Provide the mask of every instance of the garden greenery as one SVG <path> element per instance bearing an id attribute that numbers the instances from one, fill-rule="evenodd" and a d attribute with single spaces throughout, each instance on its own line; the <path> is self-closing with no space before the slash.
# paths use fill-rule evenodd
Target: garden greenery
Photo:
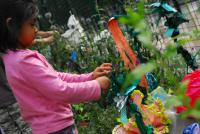
<path id="1" fill-rule="evenodd" d="M 190 42 L 197 40 L 200 36 L 200 30 L 195 30 L 188 33 L 183 33 L 177 36 L 178 41 L 174 43 L 174 38 L 171 38 L 167 44 L 165 44 L 166 48 L 162 51 L 159 51 L 153 43 L 153 34 L 147 21 L 146 16 L 148 9 L 146 9 L 145 2 L 141 1 L 136 4 L 134 3 L 135 9 L 128 8 L 128 1 L 125 6 L 127 9 L 127 16 L 119 18 L 120 25 L 126 25 L 133 28 L 138 33 L 138 38 L 142 44 L 141 48 L 142 48 L 145 56 L 145 52 L 150 53 L 147 57 L 148 62 L 144 63 L 128 74 L 124 83 L 122 89 L 124 89 L 133 81 L 139 79 L 148 72 L 153 72 L 158 80 L 159 86 L 163 86 L 166 92 L 173 90 L 173 95 L 167 101 L 167 107 L 169 108 L 180 105 L 185 105 L 189 107 L 189 109 L 182 113 L 182 117 L 187 118 L 190 114 L 200 120 L 200 101 L 196 104 L 194 108 L 191 108 L 189 104 L 189 98 L 184 96 L 185 88 L 187 83 L 180 83 L 184 75 L 187 74 L 187 66 L 182 57 L 177 54 L 177 47 L 186 45 Z M 77 44 L 70 42 L 58 37 L 55 42 L 49 45 L 42 44 L 33 46 L 33 48 L 44 54 L 47 59 L 53 66 L 57 70 L 67 72 L 72 72 L 85 73 L 93 71 L 99 65 L 104 62 L 111 62 L 113 65 L 122 63 L 116 48 L 113 40 L 110 35 L 110 37 L 104 38 L 97 42 L 92 41 L 83 39 L 81 43 Z M 119 114 L 115 108 L 115 106 L 109 105 L 104 101 L 101 101 L 98 103 L 79 104 L 73 106 L 75 114 L 75 118 L 78 125 L 79 131 L 80 134 L 92 134 L 103 133 L 107 134 L 111 133 L 112 128 L 117 124 L 116 120 L 119 116 Z M 78 60 L 75 62 L 70 61 L 70 55 L 72 51 L 76 51 L 78 55 Z M 86 121 L 88 123 L 86 127 L 80 125 L 82 121 Z M 128 39 L 131 45 L 131 40 L 129 37 Z M 96 36 L 92 34 L 89 36 L 93 37 Z M 125 33 L 126 29 L 123 29 Z"/>

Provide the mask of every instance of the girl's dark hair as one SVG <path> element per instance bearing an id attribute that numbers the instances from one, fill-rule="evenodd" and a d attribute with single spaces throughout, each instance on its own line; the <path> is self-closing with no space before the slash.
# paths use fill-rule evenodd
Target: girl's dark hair
<path id="1" fill-rule="evenodd" d="M 37 17 L 38 13 L 38 9 L 34 0 L 0 0 L 0 52 L 2 53 L 6 53 L 8 49 L 15 51 L 19 47 L 19 43 L 18 42 L 17 37 L 24 22 L 33 17 Z M 12 18 L 11 19 L 8 23 L 7 20 L 8 18 Z"/>

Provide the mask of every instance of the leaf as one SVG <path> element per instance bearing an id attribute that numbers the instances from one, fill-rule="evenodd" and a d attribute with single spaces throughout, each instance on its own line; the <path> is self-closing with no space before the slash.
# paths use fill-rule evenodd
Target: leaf
<path id="1" fill-rule="evenodd" d="M 145 9 L 144 4 L 144 0 L 141 0 L 137 5 L 137 9 L 139 14 L 140 14 L 143 19 L 144 17 L 145 10 L 143 9 Z"/>
<path id="2" fill-rule="evenodd" d="M 169 58 L 173 57 L 176 53 L 177 55 L 177 47 L 173 44 L 174 45 L 171 44 L 167 46 L 164 53 L 163 54 L 164 57 Z"/>
<path id="3" fill-rule="evenodd" d="M 167 109 L 170 109 L 175 106 L 181 106 L 182 104 L 182 103 L 178 98 L 177 96 L 169 96 L 171 97 L 167 97 L 166 101 L 166 105 L 165 105 Z"/>
<path id="4" fill-rule="evenodd" d="M 187 84 L 188 86 L 189 81 L 185 81 L 181 83 L 179 87 L 179 90 L 177 90 L 177 94 L 180 95 L 184 95 L 186 90 Z"/>
<path id="5" fill-rule="evenodd" d="M 182 119 L 187 119 L 190 114 L 190 110 L 185 110 L 187 111 L 183 111 L 180 115 Z"/>
<path id="6" fill-rule="evenodd" d="M 197 99 L 196 103 L 195 101 L 195 107 L 194 105 L 195 109 L 196 109 L 200 111 L 200 99 Z"/>
<path id="7" fill-rule="evenodd" d="M 125 89 L 133 82 L 137 80 L 140 80 L 142 77 L 143 76 L 147 73 L 150 72 L 156 68 L 158 66 L 153 62 L 149 62 L 149 63 L 141 65 L 135 68 L 134 71 L 133 71 L 129 74 L 127 76 L 124 83 L 123 88 L 124 89 Z"/>
<path id="8" fill-rule="evenodd" d="M 189 115 L 197 119 L 200 119 L 200 111 L 198 110 L 191 110 L 193 111 L 189 112 Z"/>
<path id="9" fill-rule="evenodd" d="M 177 43 L 180 45 L 182 45 L 182 46 L 187 44 L 191 42 L 193 40 L 186 38 L 182 39 L 179 39 Z"/>

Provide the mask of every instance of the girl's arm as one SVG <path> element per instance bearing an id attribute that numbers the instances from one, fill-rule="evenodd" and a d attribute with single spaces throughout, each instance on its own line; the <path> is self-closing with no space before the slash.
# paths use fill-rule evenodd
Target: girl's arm
<path id="1" fill-rule="evenodd" d="M 53 42 L 55 38 L 55 36 L 54 38 L 55 34 L 60 34 L 56 31 L 38 31 L 37 36 L 40 38 L 36 38 L 33 43 L 33 44 L 38 43 L 43 43 L 41 44 L 45 43 L 44 44 Z"/>
<path id="2" fill-rule="evenodd" d="M 93 80 L 99 77 L 108 75 L 112 70 L 112 64 L 110 63 L 103 63 L 101 66 L 96 68 L 92 73 L 86 74 L 80 74 L 82 75 L 75 74 L 71 74 L 60 72 L 58 72 L 59 77 L 64 81 L 69 82 L 83 82 Z"/>
<path id="3" fill-rule="evenodd" d="M 28 56 L 24 57 L 20 63 L 21 67 L 20 74 L 32 88 L 50 99 L 64 102 L 69 103 L 75 103 L 86 102 L 99 99 L 101 94 L 101 89 L 99 84 L 98 81 L 94 80 L 85 82 L 73 83 L 69 83 L 62 80 L 55 71 L 52 70 L 47 68 L 41 60 L 33 55 L 32 56 Z"/>
<path id="4" fill-rule="evenodd" d="M 92 78 L 93 73 L 83 74 L 78 75 L 80 74 L 72 74 L 60 72 L 58 72 L 58 75 L 63 81 L 68 82 L 84 82 L 93 80 L 93 76 Z"/>
<path id="5" fill-rule="evenodd" d="M 55 39 L 54 36 L 50 36 L 50 37 L 43 38 L 35 39 L 33 43 L 34 44 L 39 43 L 43 44 L 52 43 L 54 40 Z"/>
<path id="6" fill-rule="evenodd" d="M 43 38 L 48 38 L 46 37 L 52 36 L 57 32 L 53 31 L 38 31 L 37 34 L 37 36 L 39 36 Z"/>

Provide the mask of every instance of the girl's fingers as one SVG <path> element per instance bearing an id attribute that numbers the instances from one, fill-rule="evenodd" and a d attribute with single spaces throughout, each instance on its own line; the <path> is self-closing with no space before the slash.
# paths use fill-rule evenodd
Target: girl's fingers
<path id="1" fill-rule="evenodd" d="M 112 64 L 110 63 L 104 63 L 99 67 L 103 67 L 110 66 L 111 68 Z"/>
<path id="2" fill-rule="evenodd" d="M 101 67 L 97 68 L 93 75 L 94 80 L 95 79 L 102 76 L 106 76 L 111 73 L 111 70 L 113 69 L 107 68 L 99 68 Z"/>
<path id="3" fill-rule="evenodd" d="M 100 72 L 96 75 L 99 77 L 104 76 L 108 74 L 108 72 Z"/>
<path id="4" fill-rule="evenodd" d="M 111 71 L 112 69 L 112 67 L 97 67 L 95 71 L 98 72 Z"/>
<path id="5" fill-rule="evenodd" d="M 112 69 L 112 67 L 99 67 L 99 71 L 103 71 L 101 72 L 106 71 L 111 71 Z"/>
<path id="6" fill-rule="evenodd" d="M 51 36 L 43 39 L 46 40 L 43 42 L 50 43 L 54 41 L 54 36 Z"/>

